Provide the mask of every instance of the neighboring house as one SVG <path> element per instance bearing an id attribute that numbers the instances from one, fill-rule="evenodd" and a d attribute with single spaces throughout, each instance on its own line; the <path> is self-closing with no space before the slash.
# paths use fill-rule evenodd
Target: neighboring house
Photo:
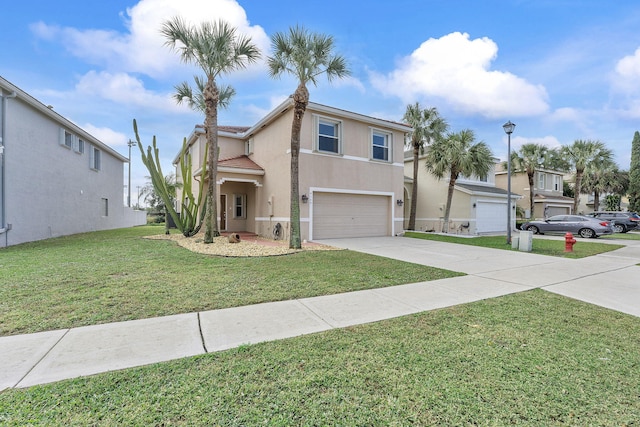
<path id="1" fill-rule="evenodd" d="M 524 218 L 536 218 L 540 219 L 554 215 L 571 214 L 573 205 L 573 198 L 563 196 L 563 172 L 544 169 L 535 170 L 534 179 L 534 211 L 530 212 L 530 200 L 529 195 L 530 189 L 528 175 L 524 172 L 514 172 L 512 169 L 511 180 L 511 191 L 524 195 L 518 200 L 517 205 L 521 209 L 524 214 Z M 507 189 L 507 172 L 498 164 L 495 178 L 496 186 L 503 189 Z"/>
<path id="2" fill-rule="evenodd" d="M 493 167 L 485 177 L 473 177 L 469 178 L 460 176 L 455 185 L 451 208 L 449 224 L 445 226 L 444 219 L 449 181 L 447 177 L 440 180 L 426 170 L 422 156 L 419 160 L 420 166 L 418 170 L 418 202 L 416 212 L 416 230 L 468 234 L 476 235 L 498 233 L 506 233 L 507 227 L 507 191 L 495 187 Z M 404 217 L 408 221 L 411 202 L 410 199 L 413 173 L 413 154 L 408 151 L 405 161 L 405 192 Z M 516 200 L 522 196 L 512 193 L 512 210 Z M 515 209 L 511 218 L 512 228 L 515 228 Z"/>
<path id="3" fill-rule="evenodd" d="M 123 165 L 127 159 L 54 111 L 51 106 L 46 106 L 0 76 L 0 247 L 65 235 L 97 230 L 127 227 L 146 223 L 145 214 L 125 207 L 123 201 Z"/>
<path id="4" fill-rule="evenodd" d="M 301 131 L 299 166 L 301 237 L 305 240 L 342 237 L 391 236 L 401 232 L 403 227 L 403 170 L 402 160 L 405 135 L 411 130 L 409 126 L 310 102 L 303 119 Z M 290 146 L 293 111 L 293 99 L 289 98 L 251 128 L 221 126 L 218 133 L 220 150 L 217 179 L 220 231 L 246 231 L 273 238 L 276 227 L 281 231 L 280 238 L 288 240 L 290 228 Z M 188 139 L 188 149 L 192 156 L 195 180 L 206 179 L 201 167 L 206 142 L 203 128 L 198 125 Z M 183 154 L 182 150 L 174 161 L 175 165 Z"/>

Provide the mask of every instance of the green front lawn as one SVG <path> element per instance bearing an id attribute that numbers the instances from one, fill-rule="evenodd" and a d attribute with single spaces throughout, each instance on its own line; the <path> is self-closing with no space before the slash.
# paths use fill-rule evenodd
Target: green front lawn
<path id="1" fill-rule="evenodd" d="M 135 228 L 82 234 L 20 245 L 0 250 L 0 336 L 207 310 L 330 294 L 445 278 L 462 274 L 350 251 L 313 251 L 284 256 L 261 258 L 224 258 L 193 253 L 170 241 L 144 239 L 143 236 L 162 233 L 164 228 L 146 226 Z"/>
<path id="2" fill-rule="evenodd" d="M 573 253 L 564 253 L 565 244 L 563 240 L 554 240 L 534 239 L 531 253 L 543 255 L 555 256 L 569 258 L 581 258 L 611 251 L 621 248 L 624 245 L 619 245 L 599 243 L 585 239 L 577 238 L 577 242 L 573 247 Z M 511 250 L 516 250 L 506 243 L 506 236 L 491 236 L 461 237 L 453 235 L 446 235 L 430 233 L 414 232 L 405 232 L 405 237 L 469 245 L 498 249 Z"/>
<path id="3" fill-rule="evenodd" d="M 8 390 L 0 395 L 0 424 L 8 426 L 40 425 L 97 426 L 405 426 L 633 426 L 640 420 L 640 386 L 638 340 L 640 319 L 539 290 L 535 290 L 361 326 L 336 330 L 280 341 L 247 346 L 223 352 L 20 390 Z"/>

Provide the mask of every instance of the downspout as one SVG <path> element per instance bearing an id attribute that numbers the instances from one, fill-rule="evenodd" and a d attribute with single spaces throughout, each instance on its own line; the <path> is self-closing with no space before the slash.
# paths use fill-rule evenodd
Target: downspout
<path id="1" fill-rule="evenodd" d="M 5 171 L 6 167 L 5 157 L 6 135 L 7 100 L 10 99 L 16 98 L 17 94 L 14 90 L 10 95 L 2 95 L 2 91 L 0 89 L 0 95 L 2 96 L 2 100 L 0 122 L 0 201 L 0 228 L 0 234 L 5 234 L 5 242 L 4 246 L 8 247 L 8 231 L 12 228 L 6 224 L 6 175 Z"/>

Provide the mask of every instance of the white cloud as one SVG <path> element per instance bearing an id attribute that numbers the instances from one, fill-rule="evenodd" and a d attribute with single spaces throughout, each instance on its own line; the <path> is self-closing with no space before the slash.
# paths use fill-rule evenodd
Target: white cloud
<path id="1" fill-rule="evenodd" d="M 89 123 L 81 126 L 81 127 L 102 142 L 112 147 L 126 145 L 129 139 L 125 134 L 118 132 L 106 127 L 97 127 Z"/>
<path id="2" fill-rule="evenodd" d="M 628 55 L 619 60 L 616 65 L 613 83 L 615 89 L 626 90 L 638 91 L 638 85 L 640 82 L 640 48 L 638 48 L 633 55 Z"/>
<path id="3" fill-rule="evenodd" d="M 546 90 L 542 86 L 529 83 L 524 79 L 507 72 L 490 70 L 491 63 L 497 56 L 498 46 L 489 38 L 485 38 L 470 40 L 468 33 L 453 32 L 438 39 L 432 38 L 424 42 L 409 56 L 402 59 L 395 70 L 386 75 L 370 73 L 372 85 L 385 94 L 398 96 L 406 103 L 413 102 L 418 98 L 429 98 L 438 97 L 454 108 L 468 114 L 478 114 L 490 118 L 528 116 L 545 114 L 548 109 Z"/>
<path id="4" fill-rule="evenodd" d="M 113 102 L 130 106 L 138 106 L 158 110 L 178 112 L 181 111 L 191 111 L 185 106 L 178 106 L 172 98 L 170 94 L 160 95 L 145 89 L 144 84 L 142 81 L 124 73 L 114 73 L 91 71 L 82 76 L 76 85 L 76 93 L 84 97 L 96 96 Z"/>
<path id="5" fill-rule="evenodd" d="M 39 22 L 32 25 L 31 30 L 38 36 L 47 40 L 60 40 L 67 49 L 76 56 L 91 63 L 105 67 L 110 70 L 142 73 L 155 77 L 161 76 L 173 69 L 181 67 L 178 55 L 164 45 L 165 41 L 160 31 L 163 22 L 175 16 L 182 16 L 188 23 L 195 24 L 205 21 L 213 21 L 223 19 L 238 29 L 238 33 L 250 36 L 255 44 L 265 53 L 269 47 L 269 39 L 262 27 L 250 24 L 243 8 L 234 0 L 140 0 L 136 5 L 121 13 L 126 28 L 126 32 L 108 31 L 98 29 L 80 30 L 68 27 L 58 27 Z"/>

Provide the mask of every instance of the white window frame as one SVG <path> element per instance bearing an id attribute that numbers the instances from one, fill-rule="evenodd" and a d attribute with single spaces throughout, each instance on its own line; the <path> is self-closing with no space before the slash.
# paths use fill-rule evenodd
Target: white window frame
<path id="1" fill-rule="evenodd" d="M 545 190 L 546 188 L 546 174 L 541 172 L 538 172 L 538 189 L 541 190 Z"/>
<path id="2" fill-rule="evenodd" d="M 97 148 L 93 146 L 91 146 L 90 153 L 90 169 L 91 169 L 95 171 L 100 171 L 101 169 L 102 157 L 102 151 Z"/>
<path id="3" fill-rule="evenodd" d="M 85 145 L 86 145 L 85 141 L 81 138 L 76 138 L 74 145 L 74 151 L 79 154 L 83 154 L 85 150 Z"/>
<path id="4" fill-rule="evenodd" d="M 67 130 L 63 128 L 60 128 L 60 135 L 59 144 L 64 147 L 71 149 L 74 147 L 74 143 L 75 137 L 72 133 Z"/>
<path id="5" fill-rule="evenodd" d="M 343 125 L 342 121 L 326 117 L 320 116 L 314 116 L 315 120 L 314 131 L 314 150 L 321 153 L 332 155 L 342 155 L 343 149 L 343 144 L 342 131 Z M 336 136 L 325 136 L 331 138 L 335 138 L 337 141 L 337 151 L 322 150 L 320 147 L 320 135 L 321 137 L 320 128 L 320 124 L 333 125 L 336 130 Z"/>
<path id="6" fill-rule="evenodd" d="M 245 155 L 249 156 L 249 155 L 253 154 L 254 150 L 254 140 L 255 139 L 251 138 L 245 142 Z"/>
<path id="7" fill-rule="evenodd" d="M 246 219 L 246 194 L 233 194 L 233 219 Z M 240 215 L 238 215 L 238 208 L 241 210 Z M 238 201 L 240 202 L 238 205 Z"/>
<path id="8" fill-rule="evenodd" d="M 389 132 L 374 128 L 370 128 L 370 156 L 371 160 L 389 163 L 392 162 L 392 147 L 393 145 L 392 134 Z M 386 149 L 386 159 L 375 158 L 374 153 L 374 147 L 382 147 L 379 145 L 375 145 L 374 140 L 375 136 L 381 136 L 384 138 L 385 144 L 383 147 Z"/>
<path id="9" fill-rule="evenodd" d="M 107 217 L 109 216 L 109 202 L 107 198 L 102 198 L 101 201 L 102 212 L 102 216 Z"/>
<path id="10" fill-rule="evenodd" d="M 562 185 L 562 180 L 560 176 L 558 175 L 554 175 L 553 177 L 554 191 L 561 191 L 563 190 Z"/>

